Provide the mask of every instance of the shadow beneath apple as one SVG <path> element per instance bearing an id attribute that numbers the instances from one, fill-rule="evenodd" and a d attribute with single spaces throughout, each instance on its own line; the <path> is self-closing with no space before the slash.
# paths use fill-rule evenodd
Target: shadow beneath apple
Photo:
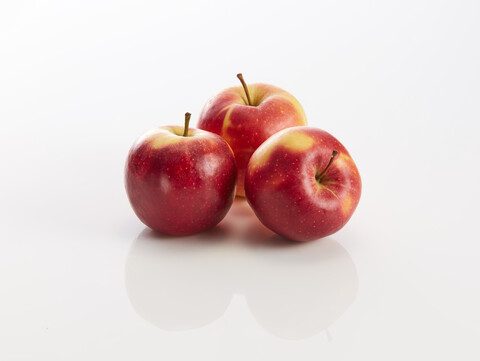
<path id="1" fill-rule="evenodd" d="M 169 237 L 147 229 L 141 232 L 133 244 L 127 257 L 125 276 L 127 294 L 134 309 L 145 320 L 164 330 L 180 331 L 199 328 L 215 321 L 226 311 L 234 294 L 243 294 L 252 314 L 265 330 L 278 337 L 285 339 L 304 339 L 320 333 L 336 321 L 353 302 L 358 291 L 358 277 L 354 263 L 347 251 L 337 242 L 330 238 L 306 243 L 293 242 L 272 233 L 259 222 L 244 199 L 236 200 L 228 216 L 216 227 L 209 231 L 189 237 Z"/>
<path id="2" fill-rule="evenodd" d="M 245 198 L 240 197 L 236 197 L 230 210 L 226 217 L 221 221 L 217 227 L 225 230 L 228 234 L 228 238 L 244 243 L 257 243 L 262 241 L 271 236 L 276 234 L 263 225 L 256 216 L 251 208 Z"/>

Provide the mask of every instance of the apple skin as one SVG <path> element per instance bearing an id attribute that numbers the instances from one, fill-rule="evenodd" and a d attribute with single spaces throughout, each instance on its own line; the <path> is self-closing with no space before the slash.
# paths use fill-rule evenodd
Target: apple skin
<path id="1" fill-rule="evenodd" d="M 152 129 L 137 140 L 129 151 L 125 169 L 125 184 L 128 197 L 134 211 L 140 220 L 149 227 L 163 233 L 176 236 L 193 234 L 213 227 L 222 220 L 230 208 L 234 199 L 237 173 L 233 153 L 226 141 L 215 134 L 196 129 L 189 129 L 187 137 L 183 136 L 183 126 L 165 126 Z"/>
<path id="2" fill-rule="evenodd" d="M 359 201 L 361 193 L 361 180 L 357 167 L 345 147 L 335 138 L 325 131 L 311 127 L 296 127 L 284 130 L 274 135 L 261 145 L 252 156 L 248 165 L 245 183 L 246 198 L 257 216 L 264 225 L 280 235 L 296 241 L 309 241 L 330 235 L 341 229 L 351 217 Z M 320 182 L 315 177 L 327 167 L 334 149 L 338 153 Z"/>
<path id="3" fill-rule="evenodd" d="M 227 88 L 214 96 L 206 103 L 199 117 L 198 128 L 215 133 L 223 137 L 229 144 L 234 152 L 238 171 L 237 196 L 244 196 L 244 181 L 247 164 L 252 154 L 264 141 L 277 132 L 289 127 L 308 125 L 303 108 L 295 97 L 284 90 L 268 84 L 257 83 L 248 85 L 252 106 L 249 105 L 243 87 L 239 86 Z"/>

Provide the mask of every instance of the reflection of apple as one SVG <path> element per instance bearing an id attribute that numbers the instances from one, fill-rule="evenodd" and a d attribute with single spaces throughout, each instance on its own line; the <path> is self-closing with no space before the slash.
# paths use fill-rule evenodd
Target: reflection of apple
<path id="1" fill-rule="evenodd" d="M 223 219 L 233 202 L 236 178 L 236 167 L 233 154 L 228 144 L 220 136 L 201 130 L 187 128 L 191 114 L 186 113 L 185 127 L 175 126 L 158 127 L 148 132 L 138 139 L 130 150 L 125 169 L 125 181 L 127 193 L 131 204 L 136 214 L 143 223 L 156 230 L 171 235 L 186 235 L 203 231 L 214 226 Z"/>
<path id="2" fill-rule="evenodd" d="M 325 330 L 337 320 L 353 302 L 357 293 L 358 285 L 358 280 L 354 263 L 346 251 L 340 244 L 329 238 L 316 242 L 304 244 L 293 244 L 288 240 L 277 235 L 270 238 L 258 247 L 254 255 L 256 259 L 254 269 L 255 274 L 250 274 L 247 292 L 247 302 L 252 313 L 260 324 L 271 333 L 283 339 L 302 339 L 307 338 Z"/>
<path id="3" fill-rule="evenodd" d="M 206 103 L 199 117 L 198 128 L 203 129 L 221 135 L 229 144 L 234 152 L 238 170 L 237 195 L 244 196 L 244 177 L 249 158 L 258 146 L 276 132 L 289 127 L 306 125 L 307 121 L 302 107 L 295 97 L 284 90 L 274 86 L 261 83 L 246 85 L 241 74 L 237 74 L 244 87 L 238 86 L 225 89 L 214 96 Z"/>
<path id="4" fill-rule="evenodd" d="M 171 239 L 147 229 L 142 232 L 132 245 L 126 263 L 126 287 L 128 296 L 135 311 L 146 320 L 165 330 L 184 330 L 202 327 L 218 319 L 226 310 L 234 293 L 243 294 L 253 315 L 266 330 L 279 337 L 289 339 L 300 339 L 310 337 L 324 330 L 338 319 L 352 303 L 357 293 L 358 281 L 355 266 L 348 252 L 334 240 L 327 238 L 319 242 L 293 243 L 276 236 L 261 241 L 237 242 L 235 237 L 252 236 L 252 232 L 260 236 L 265 232 L 253 216 L 244 214 L 243 229 L 234 227 L 246 204 L 236 201 L 231 213 L 237 213 L 235 220 L 229 219 L 230 213 L 220 225 L 220 230 L 227 229 L 230 233 L 216 233 L 218 228 L 195 236 Z"/>
<path id="5" fill-rule="evenodd" d="M 145 319 L 161 329 L 175 331 L 194 329 L 207 325 L 220 317 L 228 307 L 233 294 L 230 283 L 230 279 L 224 270 L 218 274 L 220 263 L 217 246 L 223 235 L 215 229 L 189 237 L 180 237 L 170 238 L 146 228 L 138 237 L 130 251 L 126 262 L 125 279 L 127 292 L 131 303 L 136 312 Z"/>
<path id="6" fill-rule="evenodd" d="M 343 145 L 329 133 L 313 127 L 294 127 L 279 132 L 268 139 L 255 151 L 250 160 L 245 180 L 246 198 L 263 224 L 280 235 L 298 241 L 308 241 L 331 235 L 343 227 L 351 217 L 359 201 L 361 192 L 361 179 L 356 166 L 350 155 Z"/>

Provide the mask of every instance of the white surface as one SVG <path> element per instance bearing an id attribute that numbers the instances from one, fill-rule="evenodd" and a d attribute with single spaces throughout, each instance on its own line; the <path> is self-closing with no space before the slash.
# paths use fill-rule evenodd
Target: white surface
<path id="1" fill-rule="evenodd" d="M 0 360 L 480 360 L 479 210 L 480 30 L 478 1 L 339 1 L 335 2 L 115 1 L 5 1 L 0 4 L 0 222 Z M 187 240 L 154 240 L 132 213 L 123 190 L 123 166 L 128 149 L 136 137 L 153 126 L 182 123 L 184 111 L 191 111 L 194 121 L 207 97 L 236 82 L 235 74 L 241 70 L 248 82 L 270 82 L 292 92 L 304 106 L 310 124 L 331 132 L 343 142 L 356 161 L 363 179 L 363 195 L 358 209 L 346 227 L 330 238 L 309 244 L 285 244 L 262 230 L 240 201 L 218 230 Z"/>

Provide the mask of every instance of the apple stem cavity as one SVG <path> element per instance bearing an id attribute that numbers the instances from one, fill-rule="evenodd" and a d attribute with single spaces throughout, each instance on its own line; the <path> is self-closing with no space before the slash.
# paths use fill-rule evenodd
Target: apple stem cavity
<path id="1" fill-rule="evenodd" d="M 247 98 L 248 104 L 250 107 L 252 104 L 251 99 L 249 93 L 247 85 L 243 77 L 242 73 L 239 73 L 238 75 L 237 73 L 237 77 L 240 81 L 243 87 Z"/>
<path id="2" fill-rule="evenodd" d="M 315 177 L 318 182 L 321 182 L 323 177 L 331 165 L 338 153 L 338 151 L 334 150 L 333 149 L 331 157 L 327 165 L 323 171 L 319 174 L 315 175 L 317 176 Z"/>
<path id="3" fill-rule="evenodd" d="M 186 114 L 185 112 L 185 122 L 183 136 L 186 137 L 188 136 L 189 124 L 190 119 L 191 115 L 188 111 Z"/>

